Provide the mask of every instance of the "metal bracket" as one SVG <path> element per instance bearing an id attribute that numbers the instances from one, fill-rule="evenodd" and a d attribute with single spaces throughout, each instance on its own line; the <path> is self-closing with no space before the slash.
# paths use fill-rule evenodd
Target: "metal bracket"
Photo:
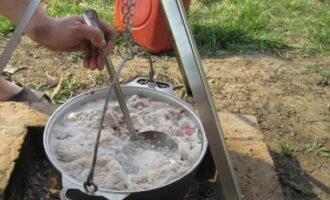
<path id="1" fill-rule="evenodd" d="M 201 120 L 207 136 L 209 145 L 216 168 L 218 172 L 222 191 L 226 200 L 242 200 L 245 198 L 242 194 L 233 169 L 226 145 L 225 140 L 216 109 L 207 83 L 199 54 L 192 34 L 188 26 L 187 18 L 182 0 L 161 0 L 166 19 L 174 41 L 175 51 L 180 68 L 181 73 L 187 87 L 191 89 L 192 94 L 198 109 Z"/>

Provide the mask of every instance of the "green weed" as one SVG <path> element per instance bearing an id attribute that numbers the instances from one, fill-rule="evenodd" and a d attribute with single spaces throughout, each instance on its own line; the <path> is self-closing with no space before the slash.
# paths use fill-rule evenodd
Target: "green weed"
<path id="1" fill-rule="evenodd" d="M 317 65 L 312 65 L 308 66 L 303 69 L 303 73 L 307 74 L 318 73 L 319 73 L 327 79 L 330 80 L 330 65 L 324 64 L 326 65 L 319 64 L 315 64 Z"/>
<path id="2" fill-rule="evenodd" d="M 312 145 L 310 149 L 309 148 L 309 152 L 315 152 L 313 153 L 317 156 L 324 157 L 329 157 L 330 149 L 324 146 L 324 144 L 318 141 L 315 141 Z"/>
<path id="3" fill-rule="evenodd" d="M 69 57 L 72 61 L 76 62 L 80 60 L 84 57 L 84 53 L 82 52 L 71 52 L 67 54 L 69 55 Z"/>
<path id="4" fill-rule="evenodd" d="M 54 99 L 55 103 L 60 103 L 60 104 L 65 102 L 69 99 L 73 97 L 77 92 L 77 91 L 80 87 L 80 83 L 73 78 L 72 76 L 64 77 L 61 83 L 61 87 L 58 93 L 54 96 L 53 101 Z"/>
<path id="5" fill-rule="evenodd" d="M 0 16 L 0 36 L 6 36 L 11 32 L 13 31 L 15 26 L 9 21 L 2 16 Z"/>
<path id="6" fill-rule="evenodd" d="M 314 192 L 312 188 L 307 187 L 303 187 L 302 191 L 303 195 L 307 196 L 314 195 Z"/>
<path id="7" fill-rule="evenodd" d="M 286 156 L 291 157 L 293 153 L 293 148 L 286 144 L 281 144 L 280 148 L 280 152 L 284 154 Z"/>
<path id="8" fill-rule="evenodd" d="M 95 75 L 95 81 L 104 81 L 105 75 L 103 72 L 96 72 Z"/>

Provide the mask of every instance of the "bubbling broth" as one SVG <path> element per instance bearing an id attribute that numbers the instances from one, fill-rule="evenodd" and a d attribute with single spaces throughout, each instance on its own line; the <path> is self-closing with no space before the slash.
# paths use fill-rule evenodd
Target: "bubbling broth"
<path id="1" fill-rule="evenodd" d="M 134 157 L 132 158 L 138 167 L 137 173 L 126 173 L 122 165 L 118 161 L 117 157 L 123 147 L 128 141 L 128 135 L 125 122 L 118 103 L 115 101 L 110 101 L 106 113 L 99 145 L 98 154 L 94 177 L 94 182 L 100 187 L 104 189 L 119 190 L 141 190 L 165 184 L 187 172 L 197 161 L 200 156 L 202 149 L 202 137 L 200 131 L 194 122 L 183 109 L 174 106 L 168 103 L 136 95 L 132 95 L 127 100 L 127 105 L 135 128 L 137 132 L 148 131 L 160 131 L 166 133 L 176 141 L 178 145 L 178 152 L 169 156 L 164 152 L 151 149 L 136 149 Z M 104 99 L 100 99 L 86 104 L 69 113 L 65 114 L 62 120 L 54 126 L 52 133 L 54 138 L 52 150 L 62 169 L 75 179 L 81 182 L 85 181 L 90 169 L 96 136 L 102 111 L 104 104 Z"/>

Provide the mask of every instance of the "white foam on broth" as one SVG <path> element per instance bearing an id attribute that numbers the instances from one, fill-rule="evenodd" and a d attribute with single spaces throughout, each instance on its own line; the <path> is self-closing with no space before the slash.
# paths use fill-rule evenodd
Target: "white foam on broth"
<path id="1" fill-rule="evenodd" d="M 135 156 L 136 164 L 139 168 L 138 173 L 134 174 L 126 173 L 116 158 L 121 149 L 126 143 L 128 139 L 126 124 L 124 120 L 119 106 L 116 101 L 110 101 L 108 107 L 106 114 L 100 142 L 94 178 L 94 182 L 101 188 L 115 190 L 142 190 L 168 183 L 170 181 L 182 175 L 186 172 L 193 166 L 200 156 L 202 149 L 202 139 L 200 131 L 192 119 L 180 108 L 173 106 L 168 103 L 143 97 L 137 95 L 133 95 L 127 99 L 127 105 L 135 128 L 138 132 L 150 130 L 156 130 L 169 134 L 178 144 L 178 154 L 169 157 L 161 152 L 150 150 L 145 150 Z M 103 98 L 86 104 L 65 115 L 54 127 L 52 131 L 52 150 L 60 166 L 64 170 L 71 176 L 80 182 L 84 182 L 88 174 L 91 164 L 95 141 L 104 102 Z"/>

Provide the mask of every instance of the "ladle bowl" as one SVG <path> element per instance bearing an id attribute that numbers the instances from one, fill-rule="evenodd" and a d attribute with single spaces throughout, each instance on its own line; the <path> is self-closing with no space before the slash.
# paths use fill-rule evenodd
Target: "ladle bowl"
<path id="1" fill-rule="evenodd" d="M 178 153 L 178 146 L 177 142 L 172 139 L 169 135 L 159 131 L 144 131 L 133 135 L 129 137 L 129 139 L 117 155 L 117 159 L 122 166 L 125 172 L 134 174 L 138 173 L 140 169 L 149 167 L 151 158 L 143 158 L 148 161 L 142 163 L 138 161 L 140 157 L 141 159 L 141 154 L 148 151 L 155 155 L 160 154 L 166 157 L 169 162 L 175 162 L 175 157 Z"/>

